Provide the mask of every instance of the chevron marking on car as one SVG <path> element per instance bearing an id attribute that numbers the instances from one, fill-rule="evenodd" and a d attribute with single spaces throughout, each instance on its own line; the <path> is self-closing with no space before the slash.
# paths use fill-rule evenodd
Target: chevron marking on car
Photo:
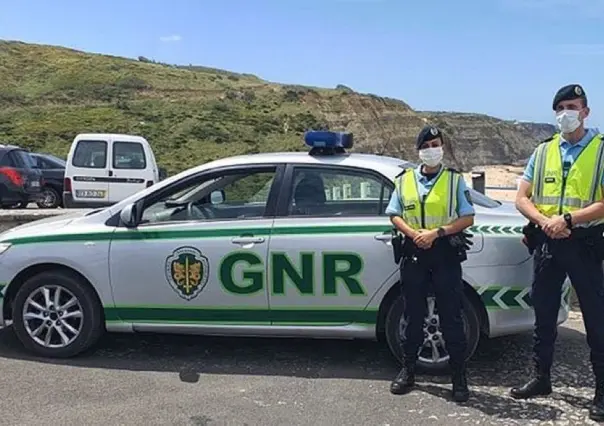
<path id="1" fill-rule="evenodd" d="M 481 286 L 476 289 L 487 309 L 531 309 L 532 305 L 530 299 L 530 287 L 526 288 L 512 287 L 488 286 Z"/>
<path id="2" fill-rule="evenodd" d="M 479 232 L 484 234 L 499 235 L 517 235 L 522 234 L 522 227 L 518 226 L 511 226 L 489 225 L 477 225 L 470 227 L 470 232 Z"/>
<path id="3" fill-rule="evenodd" d="M 530 287 L 527 287 L 524 289 L 514 297 L 514 300 L 524 309 L 529 309 L 530 305 L 529 304 L 525 302 L 524 298 L 530 291 Z"/>

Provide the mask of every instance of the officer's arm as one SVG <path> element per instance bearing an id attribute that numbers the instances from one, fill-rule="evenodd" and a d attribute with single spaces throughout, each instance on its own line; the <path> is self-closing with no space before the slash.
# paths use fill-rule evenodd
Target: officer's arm
<path id="1" fill-rule="evenodd" d="M 457 201 L 457 212 L 458 218 L 450 224 L 443 226 L 446 235 L 455 234 L 461 232 L 474 224 L 474 219 L 475 211 L 469 189 L 468 189 L 464 179 L 460 176 L 459 182 L 456 195 Z"/>
<path id="2" fill-rule="evenodd" d="M 402 207 L 398 192 L 394 191 L 391 196 L 389 203 L 386 209 L 386 214 L 390 215 L 390 220 L 393 225 L 402 233 L 406 236 L 412 239 L 417 235 L 417 231 L 412 228 L 403 220 L 401 216 L 402 212 Z"/>
<path id="3" fill-rule="evenodd" d="M 590 205 L 571 214 L 571 220 L 573 225 L 585 223 L 602 218 L 604 217 L 604 198 Z M 604 195 L 604 174 L 600 178 L 600 183 L 602 187 L 602 192 Z"/>
<path id="4" fill-rule="evenodd" d="M 534 174 L 534 170 L 536 150 L 535 150 L 530 157 L 521 180 L 516 196 L 515 205 L 519 212 L 530 221 L 542 227 L 547 220 L 547 217 L 540 213 L 530 199 L 532 192 L 532 183 Z"/>

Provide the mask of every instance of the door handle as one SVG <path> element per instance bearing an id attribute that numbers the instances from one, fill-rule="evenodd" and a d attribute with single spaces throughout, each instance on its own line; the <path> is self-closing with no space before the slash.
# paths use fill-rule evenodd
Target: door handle
<path id="1" fill-rule="evenodd" d="M 385 233 L 383 234 L 379 234 L 374 236 L 374 239 L 380 241 L 391 241 L 393 237 L 394 236 L 390 233 Z"/>
<path id="2" fill-rule="evenodd" d="M 266 240 L 265 239 L 264 237 L 243 236 L 239 237 L 236 237 L 232 239 L 232 243 L 237 244 L 247 244 L 262 243 Z"/>

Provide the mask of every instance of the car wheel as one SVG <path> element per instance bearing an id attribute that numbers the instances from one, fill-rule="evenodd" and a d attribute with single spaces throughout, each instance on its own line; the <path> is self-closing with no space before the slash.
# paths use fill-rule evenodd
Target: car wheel
<path id="1" fill-rule="evenodd" d="M 42 209 L 46 209 L 57 208 L 61 203 L 61 198 L 58 192 L 53 188 L 48 186 L 43 188 L 41 194 L 40 201 L 36 202 L 37 206 Z"/>
<path id="2" fill-rule="evenodd" d="M 15 297 L 12 308 L 15 333 L 26 349 L 42 356 L 64 358 L 76 355 L 88 349 L 96 343 L 104 330 L 101 305 L 91 289 L 76 274 L 60 271 L 47 271 L 29 278 L 21 287 Z"/>
<path id="3" fill-rule="evenodd" d="M 429 373 L 441 373 L 448 369 L 449 355 L 446 350 L 445 343 L 441 328 L 435 298 L 428 297 L 427 304 L 428 308 L 424 323 L 424 341 L 419 351 L 417 365 L 422 370 Z M 386 318 L 385 331 L 387 343 L 392 353 L 397 360 L 402 363 L 404 359 L 402 344 L 404 337 L 403 331 L 406 324 L 403 313 L 405 305 L 404 298 L 399 296 L 391 306 Z M 470 359 L 476 350 L 480 337 L 480 326 L 479 319 L 476 309 L 465 293 L 462 298 L 462 319 L 467 342 L 466 355 L 466 360 Z"/>

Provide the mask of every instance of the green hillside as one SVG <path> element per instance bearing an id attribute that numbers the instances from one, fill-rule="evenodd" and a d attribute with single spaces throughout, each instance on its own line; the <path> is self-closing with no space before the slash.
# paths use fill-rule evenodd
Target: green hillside
<path id="1" fill-rule="evenodd" d="M 142 57 L 137 60 L 81 52 L 64 48 L 0 40 L 0 141 L 19 144 L 34 150 L 65 156 L 75 135 L 84 132 L 116 132 L 142 135 L 150 141 L 161 165 L 171 173 L 224 156 L 254 152 L 303 149 L 301 135 L 305 130 L 327 128 L 354 131 L 358 150 L 398 155 L 414 155 L 412 140 L 426 120 L 425 114 L 417 113 L 401 101 L 356 93 L 345 87 L 326 89 L 284 85 L 264 81 L 254 76 L 195 66 L 177 66 L 155 63 Z M 465 165 L 463 153 L 452 156 L 457 164 Z M 522 157 L 526 153 L 507 149 L 511 157 Z M 451 145 L 455 146 L 455 129 L 451 128 Z"/>

